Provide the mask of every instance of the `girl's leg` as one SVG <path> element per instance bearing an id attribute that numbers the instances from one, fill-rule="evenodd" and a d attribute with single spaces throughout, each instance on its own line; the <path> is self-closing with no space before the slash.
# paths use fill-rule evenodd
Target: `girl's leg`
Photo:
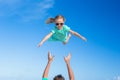
<path id="1" fill-rule="evenodd" d="M 71 36 L 71 34 L 69 34 L 65 42 L 63 42 L 63 44 L 67 44 Z"/>

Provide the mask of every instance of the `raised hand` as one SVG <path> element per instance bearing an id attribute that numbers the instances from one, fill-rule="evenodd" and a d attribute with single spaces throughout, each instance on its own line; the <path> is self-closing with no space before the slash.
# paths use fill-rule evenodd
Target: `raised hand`
<path id="1" fill-rule="evenodd" d="M 49 51 L 48 54 L 48 61 L 51 62 L 53 61 L 54 55 L 53 57 Z"/>
<path id="2" fill-rule="evenodd" d="M 69 53 L 67 57 L 64 57 L 65 62 L 68 63 L 69 63 L 71 58 L 71 54 Z"/>
<path id="3" fill-rule="evenodd" d="M 43 78 L 48 78 L 48 74 L 51 63 L 53 60 L 54 56 L 51 55 L 49 51 L 48 53 L 48 62 L 45 69 L 43 74 Z"/>
<path id="4" fill-rule="evenodd" d="M 74 74 L 70 66 L 70 64 L 71 54 L 69 53 L 67 57 L 64 57 L 64 59 L 66 63 L 68 71 L 69 76 L 69 80 L 74 80 Z"/>

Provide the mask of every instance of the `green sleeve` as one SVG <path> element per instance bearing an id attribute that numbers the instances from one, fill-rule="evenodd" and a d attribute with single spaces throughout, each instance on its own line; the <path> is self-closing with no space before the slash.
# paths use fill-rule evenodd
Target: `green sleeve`
<path id="1" fill-rule="evenodd" d="M 51 30 L 52 33 L 55 33 L 55 30 Z"/>
<path id="2" fill-rule="evenodd" d="M 65 30 L 68 31 L 70 31 L 70 26 L 69 28 L 66 24 L 65 26 Z"/>
<path id="3" fill-rule="evenodd" d="M 42 78 L 42 80 L 48 80 L 48 78 Z"/>
<path id="4" fill-rule="evenodd" d="M 55 28 L 50 31 L 53 33 L 57 32 L 56 31 L 56 28 Z"/>

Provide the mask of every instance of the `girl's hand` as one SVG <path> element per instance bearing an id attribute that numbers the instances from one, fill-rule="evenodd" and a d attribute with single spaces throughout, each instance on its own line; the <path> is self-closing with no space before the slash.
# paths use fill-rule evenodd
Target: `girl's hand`
<path id="1" fill-rule="evenodd" d="M 64 57 L 65 62 L 68 63 L 69 63 L 71 58 L 71 54 L 69 53 L 67 57 Z"/>
<path id="2" fill-rule="evenodd" d="M 38 47 L 42 46 L 42 43 L 40 43 L 39 42 Z"/>
<path id="3" fill-rule="evenodd" d="M 83 39 L 86 43 L 87 41 L 88 40 L 84 37 L 82 37 L 82 41 Z"/>
<path id="4" fill-rule="evenodd" d="M 53 60 L 54 56 L 51 55 L 49 51 L 48 54 L 48 62 L 52 62 Z"/>

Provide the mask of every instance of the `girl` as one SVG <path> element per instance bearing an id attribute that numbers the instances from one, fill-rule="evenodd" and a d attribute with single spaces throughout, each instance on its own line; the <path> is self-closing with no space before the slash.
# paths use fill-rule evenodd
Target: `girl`
<path id="1" fill-rule="evenodd" d="M 40 47 L 45 41 L 49 39 L 51 41 L 60 41 L 64 43 L 62 44 L 66 44 L 69 40 L 71 36 L 71 34 L 72 34 L 79 37 L 80 38 L 85 41 L 87 41 L 85 37 L 84 37 L 78 33 L 72 30 L 66 25 L 64 25 L 65 19 L 62 15 L 58 15 L 54 18 L 49 18 L 46 22 L 46 24 L 55 23 L 56 26 L 55 27 L 48 35 L 44 37 L 42 41 L 38 44 L 38 47 Z M 69 34 L 67 33 L 70 32 Z"/>

